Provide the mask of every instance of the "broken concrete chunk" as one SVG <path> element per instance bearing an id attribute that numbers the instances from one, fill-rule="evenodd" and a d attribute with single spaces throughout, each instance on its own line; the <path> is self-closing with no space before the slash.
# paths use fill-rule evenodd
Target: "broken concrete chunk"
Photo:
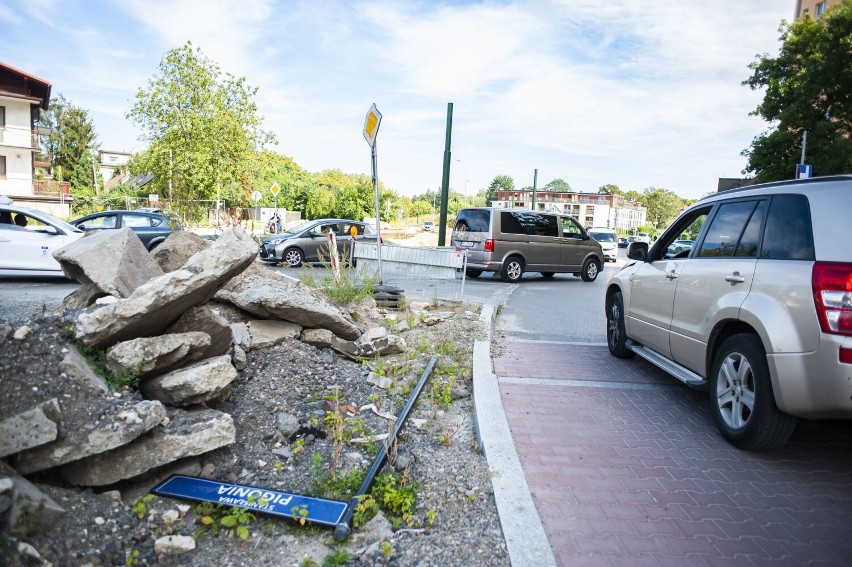
<path id="1" fill-rule="evenodd" d="M 173 232 L 150 253 L 152 257 L 165 273 L 175 271 L 183 267 L 192 256 L 208 247 L 209 243 L 192 232 L 182 230 Z"/>
<path id="2" fill-rule="evenodd" d="M 269 320 L 253 320 L 248 325 L 248 330 L 251 336 L 251 344 L 253 349 L 270 347 L 279 344 L 285 340 L 299 337 L 302 329 L 299 325 L 287 321 Z"/>
<path id="3" fill-rule="evenodd" d="M 66 512 L 59 505 L 35 486 L 17 473 L 7 465 L 0 461 L 0 474 L 11 480 L 12 488 L 7 492 L 10 497 L 11 505 L 0 518 L 0 533 L 23 536 L 40 534 L 50 530 L 61 521 Z"/>
<path id="4" fill-rule="evenodd" d="M 59 371 L 87 388 L 100 391 L 103 393 L 108 393 L 110 389 L 105 380 L 94 372 L 85 358 L 74 345 L 69 343 L 67 346 L 68 351 L 59 366 Z"/>
<path id="5" fill-rule="evenodd" d="M 61 420 L 61 413 L 58 401 L 54 398 L 28 410 L 4 419 L 0 420 L 0 458 L 46 444 L 56 439 L 58 430 L 58 424 Z"/>
<path id="6" fill-rule="evenodd" d="M 191 411 L 175 411 L 167 426 L 159 426 L 133 442 L 109 452 L 67 465 L 61 471 L 68 482 L 81 486 L 104 486 L 135 477 L 155 468 L 185 457 L 202 454 L 235 442 L 235 430 L 232 417 L 228 414 L 210 409 Z"/>
<path id="7" fill-rule="evenodd" d="M 210 335 L 200 332 L 168 334 L 154 337 L 144 337 L 118 343 L 107 350 L 106 363 L 107 368 L 115 375 L 126 373 L 138 373 L 140 378 L 160 374 L 174 368 L 178 368 L 199 359 L 205 350 L 210 347 L 211 340 Z"/>
<path id="8" fill-rule="evenodd" d="M 152 378 L 143 379 L 140 385 L 140 389 L 147 397 L 159 400 L 169 405 L 184 406 L 206 402 L 214 399 L 237 377 L 237 371 L 231 363 L 230 355 L 222 355 Z"/>
<path id="9" fill-rule="evenodd" d="M 138 287 L 151 279 L 162 275 L 163 271 L 150 255 L 136 234 L 128 227 L 116 229 L 94 231 L 54 252 L 53 255 L 60 264 L 66 276 L 82 284 L 93 284 L 106 294 L 127 298 Z"/>
<path id="10" fill-rule="evenodd" d="M 229 321 L 224 317 L 208 303 L 188 310 L 178 319 L 176 323 L 167 329 L 167 333 L 202 332 L 210 336 L 211 341 L 210 345 L 198 359 L 205 359 L 229 353 L 232 345 L 232 333 Z"/>
<path id="11" fill-rule="evenodd" d="M 220 300 L 227 301 L 243 310 L 263 319 L 279 319 L 296 323 L 307 328 L 324 328 L 345 339 L 354 340 L 362 333 L 351 317 L 345 314 L 328 299 L 302 283 L 263 267 L 253 266 L 229 282 L 216 296 Z"/>
<path id="12" fill-rule="evenodd" d="M 88 347 L 107 347 L 121 341 L 160 334 L 175 322 L 187 309 L 205 303 L 228 281 L 251 265 L 257 255 L 257 243 L 243 229 L 236 227 L 224 231 L 212 246 L 197 253 L 180 269 L 152 279 L 140 286 L 128 297 L 114 303 L 80 315 L 75 330 L 76 337 Z"/>
<path id="13" fill-rule="evenodd" d="M 63 437 L 51 443 L 18 454 L 13 462 L 15 469 L 22 474 L 28 474 L 109 451 L 126 444 L 154 427 L 166 418 L 166 410 L 160 402 L 147 400 L 138 402 L 129 408 L 120 410 L 110 419 L 101 420 L 96 428 L 89 430 L 66 431 Z"/>

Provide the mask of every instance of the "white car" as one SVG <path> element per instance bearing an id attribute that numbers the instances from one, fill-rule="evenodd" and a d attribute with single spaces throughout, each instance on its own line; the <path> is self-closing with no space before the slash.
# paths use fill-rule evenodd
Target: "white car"
<path id="1" fill-rule="evenodd" d="M 53 252 L 84 236 L 85 232 L 67 223 L 39 210 L 13 205 L 6 197 L 0 204 L 0 277 L 15 276 L 52 276 L 65 277 L 58 262 L 53 258 Z"/>

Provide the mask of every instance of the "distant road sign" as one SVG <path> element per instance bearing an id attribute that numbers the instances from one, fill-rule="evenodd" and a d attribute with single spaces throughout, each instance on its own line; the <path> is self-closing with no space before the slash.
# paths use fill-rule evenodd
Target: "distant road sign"
<path id="1" fill-rule="evenodd" d="M 254 192 L 253 190 L 252 197 L 253 201 L 257 203 L 261 200 L 262 196 L 260 192 L 255 190 Z"/>
<path id="2" fill-rule="evenodd" d="M 797 164 L 796 171 L 796 179 L 808 179 L 812 177 L 812 166 L 804 164 Z"/>
<path id="3" fill-rule="evenodd" d="M 366 116 L 364 125 L 363 134 L 365 138 L 371 147 L 375 146 L 376 137 L 380 124 L 382 116 L 380 112 L 377 109 L 375 103 L 374 103 L 369 110 Z"/>
<path id="4" fill-rule="evenodd" d="M 277 182 L 274 182 L 272 186 L 270 188 L 271 193 L 275 196 L 277 197 L 281 189 Z"/>

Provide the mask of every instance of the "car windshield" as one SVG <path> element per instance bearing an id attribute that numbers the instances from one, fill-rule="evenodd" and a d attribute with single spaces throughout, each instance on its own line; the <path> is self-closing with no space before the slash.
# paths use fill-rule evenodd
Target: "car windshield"
<path id="1" fill-rule="evenodd" d="M 606 232 L 600 232 L 590 231 L 589 233 L 593 238 L 599 242 L 616 242 L 616 235 L 612 233 Z"/>

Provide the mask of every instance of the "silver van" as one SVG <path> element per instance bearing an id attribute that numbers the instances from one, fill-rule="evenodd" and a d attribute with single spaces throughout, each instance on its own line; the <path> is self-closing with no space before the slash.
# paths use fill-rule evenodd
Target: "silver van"
<path id="1" fill-rule="evenodd" d="M 572 216 L 555 213 L 516 209 L 476 207 L 461 209 L 457 215 L 451 239 L 451 245 L 468 252 L 466 276 L 476 278 L 484 271 L 499 273 L 503 281 L 511 283 L 519 281 L 524 272 L 538 272 L 549 279 L 556 273 L 570 273 L 588 282 L 594 281 L 602 268 L 604 255 L 600 244 L 589 236 L 579 222 Z"/>

